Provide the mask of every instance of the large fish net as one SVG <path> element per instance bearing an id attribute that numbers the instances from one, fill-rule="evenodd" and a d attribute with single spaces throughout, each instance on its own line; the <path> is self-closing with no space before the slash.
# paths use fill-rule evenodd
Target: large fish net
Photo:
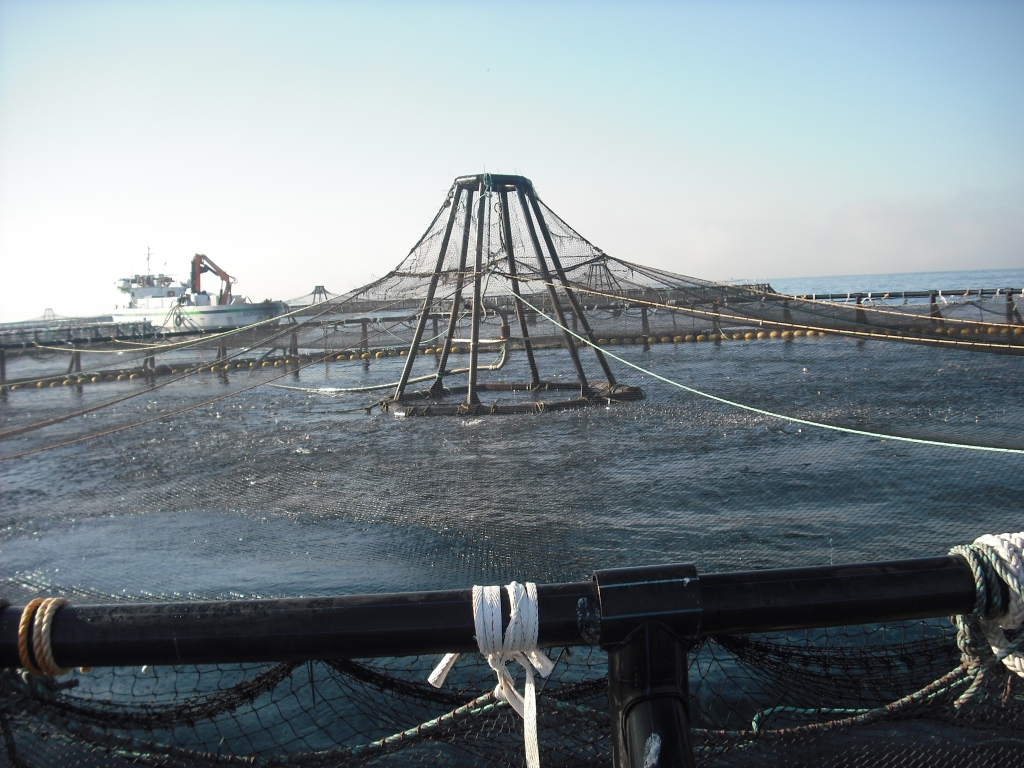
<path id="1" fill-rule="evenodd" d="M 776 295 L 768 285 L 725 285 L 675 275 L 611 257 L 577 234 L 528 189 L 499 176 L 458 181 L 424 236 L 398 268 L 373 284 L 341 296 L 313 293 L 277 322 L 218 334 L 87 343 L 66 329 L 7 350 L 0 418 L 3 598 L 18 607 L 37 595 L 68 597 L 74 605 L 448 589 L 490 584 L 586 580 L 594 569 L 690 561 L 703 573 L 941 555 L 981 534 L 1024 529 L 1024 347 L 1017 286 L 989 286 L 987 293 L 828 299 Z M 52 678 L 2 672 L 2 766 L 181 765 L 522 764 L 524 724 L 505 704 L 486 698 L 495 678 L 483 658 L 464 654 L 440 690 L 425 681 L 437 657 L 318 659 L 297 663 L 97 668 Z M 703 638 L 689 651 L 692 737 L 699 765 L 988 765 L 1021 757 L 1024 679 L 996 673 L 968 703 L 954 685 L 911 697 L 962 664 L 953 623 L 938 620 Z M 595 647 L 548 648 L 556 671 L 539 685 L 539 733 L 542 765 L 609 765 L 611 757 L 606 655 Z M 409 391 L 427 389 L 441 376 L 443 402 L 464 402 L 476 305 L 478 381 L 508 386 L 481 392 L 484 411 L 421 419 L 396 419 L 378 407 L 407 375 Z M 601 357 L 619 383 L 643 389 L 641 401 L 590 398 L 576 410 L 491 417 L 490 405 L 556 403 L 583 393 L 568 345 L 575 347 L 589 383 L 606 378 Z M 542 381 L 570 389 L 533 388 L 525 338 Z"/>

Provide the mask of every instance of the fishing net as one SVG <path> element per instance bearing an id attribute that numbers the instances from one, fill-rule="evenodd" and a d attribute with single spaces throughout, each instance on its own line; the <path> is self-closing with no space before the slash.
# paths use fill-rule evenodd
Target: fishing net
<path id="1" fill-rule="evenodd" d="M 702 573 L 941 555 L 981 534 L 1024 529 L 1024 337 L 1018 286 L 907 295 L 831 297 L 779 295 L 767 285 L 728 285 L 684 277 L 611 257 L 579 235 L 527 188 L 497 176 L 458 181 L 422 238 L 395 270 L 369 286 L 341 295 L 314 291 L 273 322 L 221 333 L 96 341 L 67 324 L 5 345 L 5 381 L 0 407 L 3 598 L 20 607 L 36 595 L 65 596 L 77 605 L 451 589 L 486 583 L 584 581 L 598 568 L 693 561 Z M 300 663 L 96 668 L 53 679 L 7 670 L 0 675 L 2 766 L 523 764 L 523 720 L 491 696 L 494 675 L 482 658 L 464 653 L 441 690 L 425 683 L 437 658 L 312 659 Z M 955 684 L 913 697 L 962 663 L 953 623 L 937 620 L 705 638 L 689 651 L 692 735 L 698 765 L 987 765 L 1021 756 L 1024 680 L 998 673 L 966 704 Z M 556 669 L 539 690 L 539 735 L 543 765 L 608 765 L 611 759 L 606 656 L 594 647 L 548 648 Z M 397 419 L 381 409 L 405 375 L 410 393 L 444 383 L 438 399 L 461 406 L 470 375 L 474 306 L 477 332 L 482 407 L 449 416 Z M 586 397 L 568 346 L 575 349 L 589 385 L 608 379 L 642 390 L 643 400 Z M 494 404 L 527 404 L 535 412 L 492 417 Z M 580 408 L 538 413 L 568 399 Z"/>

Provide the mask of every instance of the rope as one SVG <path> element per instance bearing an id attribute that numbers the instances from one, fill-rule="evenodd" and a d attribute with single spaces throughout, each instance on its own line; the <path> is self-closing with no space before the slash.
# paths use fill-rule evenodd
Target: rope
<path id="1" fill-rule="evenodd" d="M 1012 673 L 1024 678 L 1024 653 L 1020 648 L 1021 638 L 1011 641 L 1005 634 L 1020 628 L 1024 622 L 1024 532 L 1013 534 L 983 535 L 970 544 L 953 547 L 949 553 L 965 557 L 975 579 L 975 603 L 972 613 L 950 618 L 958 629 L 957 642 L 961 652 L 961 664 L 955 669 L 921 689 L 883 706 L 872 709 L 808 708 L 778 706 L 758 711 L 751 722 L 751 735 L 785 736 L 867 724 L 887 719 L 913 708 L 928 704 L 967 685 L 967 689 L 953 702 L 957 710 L 969 703 L 983 699 L 985 684 L 994 677 L 999 661 Z M 766 729 L 765 723 L 780 714 L 801 717 L 821 715 L 847 715 L 841 718 L 785 728 Z M 1009 602 L 1004 604 L 1004 586 L 1008 590 Z"/>
<path id="2" fill-rule="evenodd" d="M 34 598 L 25 606 L 19 623 L 18 636 L 18 652 L 23 668 L 33 675 L 41 675 L 41 671 L 36 665 L 29 654 L 29 641 L 33 618 L 39 606 L 44 602 L 44 598 Z"/>
<path id="3" fill-rule="evenodd" d="M 65 674 L 71 670 L 59 666 L 54 659 L 51 642 L 51 630 L 53 618 L 58 609 L 70 603 L 66 598 L 34 598 L 23 609 L 18 631 L 18 653 L 24 669 L 33 675 L 46 675 L 55 676 Z M 29 653 L 30 641 L 32 653 Z"/>
<path id="4" fill-rule="evenodd" d="M 539 622 L 536 583 L 528 582 L 524 585 L 513 581 L 505 587 L 509 597 L 511 609 L 509 624 L 502 636 L 501 588 L 497 586 L 473 587 L 473 613 L 478 647 L 495 673 L 498 681 L 494 694 L 497 701 L 506 701 L 524 719 L 524 737 L 527 768 L 539 768 L 540 764 L 537 731 L 537 709 L 534 670 L 547 679 L 554 665 L 537 646 Z M 428 678 L 428 682 L 439 689 L 460 654 L 446 654 Z M 520 694 L 515 688 L 514 680 L 506 665 L 513 662 L 518 663 L 526 671 L 524 693 Z"/>
<path id="5" fill-rule="evenodd" d="M 512 292 L 524 305 L 532 309 L 557 327 L 568 333 L 584 344 L 598 350 L 604 355 L 655 379 L 701 397 L 730 406 L 769 417 L 797 424 L 829 430 L 842 433 L 922 445 L 937 446 L 998 453 L 1024 455 L 1024 449 L 998 447 L 982 445 L 975 445 L 883 434 L 804 419 L 767 410 L 734 401 L 691 387 L 658 374 L 615 354 L 606 348 L 595 345 L 587 338 L 562 325 L 542 312 L 523 297 Z"/>
<path id="6" fill-rule="evenodd" d="M 54 616 L 59 608 L 69 604 L 68 600 L 64 598 L 47 598 L 39 607 L 35 614 L 32 633 L 33 637 L 33 649 L 36 661 L 43 674 L 54 676 L 66 674 L 71 669 L 60 667 L 56 662 L 53 655 L 51 640 L 51 627 Z"/>
<path id="7" fill-rule="evenodd" d="M 973 613 L 955 618 L 958 645 L 962 655 L 962 664 L 971 674 L 973 681 L 968 689 L 955 703 L 959 707 L 981 697 L 983 687 L 1000 661 L 1012 673 L 1024 678 L 1024 654 L 1020 649 L 1020 639 L 1011 641 L 1005 632 L 1019 629 L 1024 623 L 1024 532 L 1013 534 L 987 535 L 979 537 L 970 545 L 954 547 L 949 553 L 963 556 L 970 566 L 976 582 L 976 599 Z M 1004 604 L 1004 587 L 1009 597 L 1008 604 Z"/>

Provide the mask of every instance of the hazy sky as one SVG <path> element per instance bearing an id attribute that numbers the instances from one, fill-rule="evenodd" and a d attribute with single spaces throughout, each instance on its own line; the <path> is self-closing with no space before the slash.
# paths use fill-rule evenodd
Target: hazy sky
<path id="1" fill-rule="evenodd" d="M 114 280 L 144 270 L 147 246 L 155 269 L 185 277 L 192 253 L 204 252 L 239 279 L 236 291 L 258 299 L 295 297 L 321 284 L 338 293 L 390 270 L 426 228 L 455 176 L 485 170 L 532 177 L 540 196 L 575 228 L 612 255 L 710 279 L 1011 267 L 1024 266 L 1024 3 L 948 3 L 590 3 L 88 2 L 0 1 L 0 322 L 39 316 L 47 306 L 64 315 L 108 312 L 117 299 Z"/>

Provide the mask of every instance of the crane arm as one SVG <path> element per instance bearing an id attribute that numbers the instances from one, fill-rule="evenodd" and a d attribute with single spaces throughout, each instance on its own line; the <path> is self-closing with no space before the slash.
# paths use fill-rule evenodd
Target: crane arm
<path id="1" fill-rule="evenodd" d="M 201 274 L 205 272 L 213 272 L 222 280 L 221 292 L 218 298 L 218 305 L 226 305 L 231 303 L 231 286 L 234 279 L 204 254 L 195 254 L 192 264 L 191 277 L 191 290 L 195 293 L 201 292 Z"/>

